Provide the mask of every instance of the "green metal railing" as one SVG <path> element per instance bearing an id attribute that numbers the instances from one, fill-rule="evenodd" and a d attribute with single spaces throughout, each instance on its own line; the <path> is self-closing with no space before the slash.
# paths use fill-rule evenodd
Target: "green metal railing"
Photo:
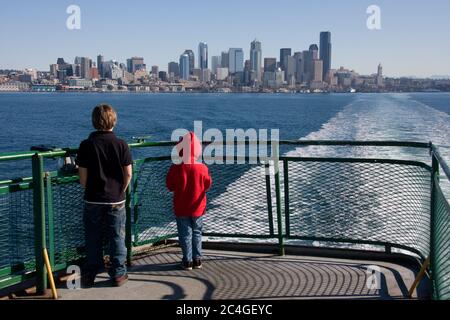
<path id="1" fill-rule="evenodd" d="M 383 141 L 369 142 L 347 141 L 281 141 L 279 145 L 300 147 L 315 146 L 336 146 L 348 148 L 369 147 L 388 147 L 411 148 L 431 152 L 430 164 L 414 161 L 383 159 L 349 158 L 315 158 L 278 156 L 279 151 L 278 144 L 272 144 L 271 162 L 256 162 L 249 156 L 241 158 L 243 163 L 237 163 L 237 155 L 233 164 L 213 164 L 209 166 L 214 183 L 208 195 L 208 205 L 204 233 L 209 241 L 229 239 L 278 242 L 280 254 L 284 254 L 285 243 L 298 243 L 302 245 L 343 246 L 350 249 L 383 250 L 389 253 L 396 250 L 414 256 L 421 262 L 431 255 L 430 273 L 436 299 L 450 299 L 450 279 L 447 275 L 450 268 L 450 208 L 439 183 L 439 168 L 450 179 L 449 169 L 436 148 L 430 143 L 418 143 Z M 40 292 L 47 287 L 45 270 L 42 258 L 42 248 L 47 247 L 54 272 L 64 270 L 70 265 L 81 263 L 84 257 L 83 212 L 83 192 L 76 176 L 67 176 L 44 170 L 44 159 L 63 157 L 76 154 L 77 149 L 64 149 L 59 151 L 38 153 L 28 152 L 0 155 L 0 162 L 31 159 L 33 178 L 0 181 L 0 290 L 33 278 Z M 132 258 L 132 248 L 176 237 L 177 232 L 172 210 L 172 196 L 165 188 L 165 176 L 171 163 L 170 156 L 156 157 L 152 156 L 135 161 L 133 167 L 133 181 L 127 192 L 127 210 L 126 239 L 129 263 Z M 129 145 L 132 149 L 167 148 L 173 146 L 173 142 L 142 142 Z"/>

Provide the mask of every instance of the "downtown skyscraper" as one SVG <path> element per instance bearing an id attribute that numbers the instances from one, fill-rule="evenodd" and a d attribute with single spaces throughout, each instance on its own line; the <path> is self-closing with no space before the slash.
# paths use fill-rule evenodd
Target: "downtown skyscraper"
<path id="1" fill-rule="evenodd" d="M 323 62 L 323 79 L 327 76 L 331 69 L 332 46 L 331 41 L 331 32 L 321 32 L 320 35 L 320 58 Z"/>
<path id="2" fill-rule="evenodd" d="M 229 72 L 232 74 L 245 71 L 244 70 L 244 53 L 242 48 L 230 48 L 229 53 Z"/>
<path id="3" fill-rule="evenodd" d="M 179 66 L 180 72 L 180 78 L 184 80 L 188 80 L 191 72 L 190 67 L 190 55 L 185 53 L 180 56 Z"/>
<path id="4" fill-rule="evenodd" d="M 261 70 L 262 58 L 262 53 L 261 42 L 260 42 L 255 39 L 251 44 L 250 53 L 250 69 L 253 75 L 252 80 L 256 81 L 261 84 L 262 76 Z"/>
<path id="5" fill-rule="evenodd" d="M 202 41 L 199 45 L 199 67 L 201 70 L 208 69 L 208 47 L 207 43 L 203 42 Z"/>

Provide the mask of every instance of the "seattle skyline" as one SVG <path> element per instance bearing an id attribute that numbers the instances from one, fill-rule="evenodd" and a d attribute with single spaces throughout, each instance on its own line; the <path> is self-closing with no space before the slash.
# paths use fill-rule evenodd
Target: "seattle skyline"
<path id="1" fill-rule="evenodd" d="M 107 1 L 90 2 L 83 0 L 75 2 L 81 9 L 81 30 L 68 30 L 65 25 L 68 15 L 65 9 L 74 2 L 69 1 L 31 3 L 24 7 L 17 3 L 2 4 L 0 15 L 0 40 L 4 49 L 0 51 L 0 69 L 15 69 L 34 68 L 47 71 L 49 63 L 62 55 L 71 61 L 77 56 L 96 57 L 99 53 L 122 62 L 132 56 L 143 56 L 148 65 L 159 65 L 161 70 L 167 70 L 168 61 L 178 61 L 180 53 L 187 49 L 196 50 L 200 40 L 208 43 L 209 56 L 216 56 L 230 48 L 244 48 L 244 58 L 249 60 L 248 43 L 256 37 L 262 44 L 263 57 L 277 57 L 281 48 L 292 48 L 292 52 L 301 51 L 312 43 L 318 43 L 317 30 L 329 30 L 333 35 L 332 68 L 346 67 L 364 74 L 374 74 L 377 64 L 382 62 L 388 76 L 410 76 L 425 77 L 450 74 L 450 44 L 444 40 L 446 30 L 450 30 L 450 23 L 447 19 L 450 3 L 442 0 L 432 0 L 425 4 L 404 2 L 375 1 L 381 9 L 382 30 L 369 30 L 366 25 L 367 16 L 366 9 L 373 1 L 349 1 L 344 4 L 325 0 L 313 4 L 302 1 L 280 1 L 276 6 L 287 10 L 274 10 L 267 1 L 242 3 L 232 0 L 223 5 L 201 1 L 191 8 L 187 7 L 179 10 L 182 1 L 174 1 L 169 5 L 139 1 L 129 1 L 126 6 L 116 6 Z M 423 51 L 431 52 L 430 59 L 424 59 Z"/>

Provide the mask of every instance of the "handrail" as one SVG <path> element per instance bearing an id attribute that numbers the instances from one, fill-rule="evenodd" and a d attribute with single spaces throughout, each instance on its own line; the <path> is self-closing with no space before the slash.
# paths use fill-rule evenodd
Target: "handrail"
<path id="1" fill-rule="evenodd" d="M 390 147 L 406 147 L 426 149 L 432 150 L 434 146 L 430 143 L 418 142 L 386 141 L 368 141 L 322 140 L 281 140 L 276 142 L 280 145 L 316 146 L 357 146 Z M 12 152 L 4 153 L 0 153 L 0 162 L 16 160 L 22 160 L 31 159 L 33 155 L 38 154 L 45 158 L 63 157 L 69 154 L 76 154 L 79 148 L 72 147 L 70 148 L 63 148 L 58 150 L 41 152 L 33 151 Z M 129 143 L 129 148 L 161 147 L 175 146 L 178 142 L 168 141 L 162 141 L 158 142 L 147 142 Z M 274 141 L 227 141 L 203 141 L 204 145 L 212 144 L 216 143 L 221 145 L 226 144 L 233 144 L 238 145 L 243 144 L 247 145 L 254 144 L 264 144 L 271 145 Z"/>
<path id="2" fill-rule="evenodd" d="M 449 166 L 443 158 L 442 155 L 441 155 L 438 147 L 434 145 L 432 145 L 432 155 L 434 155 L 438 161 L 444 173 L 449 181 L 450 181 L 450 168 Z"/>

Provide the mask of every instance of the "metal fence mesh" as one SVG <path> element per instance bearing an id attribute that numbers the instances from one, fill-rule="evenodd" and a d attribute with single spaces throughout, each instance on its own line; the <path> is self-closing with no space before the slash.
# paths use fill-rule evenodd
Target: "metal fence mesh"
<path id="1" fill-rule="evenodd" d="M 33 203 L 33 189 L 18 189 L 8 193 L 0 194 L 0 270 L 7 268 L 12 268 L 11 273 L 21 270 L 28 271 L 34 270 L 35 264 L 34 239 L 34 226 Z"/>
<path id="2" fill-rule="evenodd" d="M 208 204 L 204 222 L 204 235 L 241 236 L 271 236 L 267 200 L 265 173 L 265 165 L 243 164 L 215 164 L 208 167 L 213 181 L 213 186 L 208 193 Z M 137 165 L 136 170 L 137 179 L 134 194 L 135 214 L 134 229 L 134 243 L 152 242 L 177 234 L 175 218 L 173 213 L 172 194 L 167 190 L 165 182 L 167 172 L 172 164 L 170 160 L 162 161 L 146 161 Z"/>
<path id="3" fill-rule="evenodd" d="M 435 297 L 444 301 L 450 299 L 450 206 L 445 197 L 437 181 L 436 182 L 435 186 L 434 209 L 433 243 L 433 252 L 432 269 L 434 281 Z"/>
<path id="4" fill-rule="evenodd" d="M 134 167 L 136 179 L 133 195 L 134 211 L 134 231 L 133 240 L 136 245 L 149 242 L 153 242 L 177 233 L 172 207 L 172 196 L 167 190 L 165 182 L 166 175 L 172 163 L 171 160 L 157 161 L 146 161 L 138 164 Z"/>
<path id="5" fill-rule="evenodd" d="M 58 265 L 78 260 L 80 258 L 84 257 L 84 237 L 83 214 L 84 207 L 83 194 L 83 190 L 78 181 L 72 181 L 75 179 L 65 178 L 67 179 L 55 178 L 52 181 L 53 209 L 54 239 L 54 247 L 55 265 Z"/>
<path id="6" fill-rule="evenodd" d="M 406 246 L 415 249 L 425 257 L 429 254 L 430 202 L 430 172 L 425 168 L 418 166 L 384 163 L 351 163 L 329 162 L 298 162 L 288 161 L 289 179 L 289 219 L 291 236 L 333 239 L 337 240 L 348 239 L 363 241 L 383 242 Z"/>

